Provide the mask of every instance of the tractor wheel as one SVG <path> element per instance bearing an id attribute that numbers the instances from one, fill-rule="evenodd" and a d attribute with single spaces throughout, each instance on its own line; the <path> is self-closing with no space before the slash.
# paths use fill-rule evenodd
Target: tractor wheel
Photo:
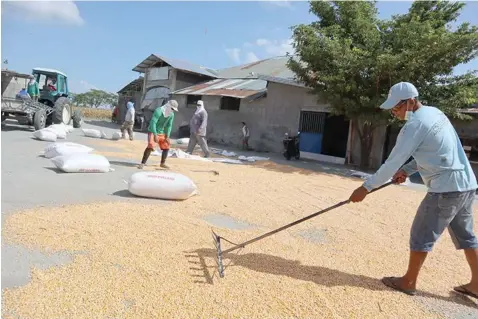
<path id="1" fill-rule="evenodd" d="M 46 122 L 46 112 L 44 109 L 40 109 L 34 113 L 33 119 L 33 123 L 35 130 L 39 130 L 45 128 Z"/>
<path id="2" fill-rule="evenodd" d="M 58 98 L 54 105 L 53 120 L 53 124 L 58 124 L 62 123 L 66 125 L 70 124 L 72 116 L 72 108 L 70 104 L 68 99 L 65 97 L 62 97 Z"/>
<path id="3" fill-rule="evenodd" d="M 72 117 L 73 123 L 73 127 L 76 128 L 80 128 L 82 123 L 82 115 L 80 111 L 79 110 L 75 110 Z"/>

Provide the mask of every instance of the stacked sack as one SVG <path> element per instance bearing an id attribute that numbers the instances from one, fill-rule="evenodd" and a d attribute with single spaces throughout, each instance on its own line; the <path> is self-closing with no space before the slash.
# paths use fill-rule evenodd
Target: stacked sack
<path id="1" fill-rule="evenodd" d="M 34 137 L 39 140 L 46 141 L 54 142 L 58 139 L 66 139 L 67 135 L 67 134 L 71 133 L 74 129 L 72 126 L 63 124 L 55 124 L 46 128 L 33 132 L 33 137 Z"/>
<path id="2" fill-rule="evenodd" d="M 94 149 L 81 144 L 70 142 L 58 142 L 47 145 L 44 151 L 44 155 L 46 158 L 50 158 L 57 168 L 66 173 L 105 173 L 112 170 L 109 162 L 107 158 L 98 154 L 90 154 Z"/>

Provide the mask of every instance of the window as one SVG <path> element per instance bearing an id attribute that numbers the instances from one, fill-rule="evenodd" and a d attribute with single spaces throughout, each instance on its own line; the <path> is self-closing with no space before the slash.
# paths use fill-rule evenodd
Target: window
<path id="1" fill-rule="evenodd" d="M 57 85 L 57 91 L 60 93 L 64 93 L 66 91 L 65 88 L 65 77 L 61 75 L 58 75 L 58 80 L 59 78 Z"/>
<path id="2" fill-rule="evenodd" d="M 187 95 L 187 107 L 196 107 L 197 101 L 201 100 L 202 98 L 202 96 L 200 95 Z"/>
<path id="3" fill-rule="evenodd" d="M 240 105 L 240 101 L 242 101 L 238 98 L 228 97 L 223 97 L 221 98 L 220 109 L 223 110 L 232 110 L 239 111 Z"/>
<path id="4" fill-rule="evenodd" d="M 149 89 L 145 95 L 143 100 L 141 104 L 141 109 L 145 108 L 146 107 L 150 110 L 154 110 L 158 107 L 163 105 L 165 100 L 169 99 L 170 89 L 166 87 L 156 87 Z"/>

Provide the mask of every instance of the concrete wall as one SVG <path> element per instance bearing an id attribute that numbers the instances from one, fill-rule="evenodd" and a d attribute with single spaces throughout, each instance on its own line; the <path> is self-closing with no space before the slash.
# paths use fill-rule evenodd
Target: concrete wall
<path id="1" fill-rule="evenodd" d="M 247 98 L 241 100 L 240 111 L 220 110 L 220 96 L 202 96 L 209 117 L 208 126 L 208 140 L 222 144 L 240 146 L 242 137 L 242 121 L 246 122 L 250 130 L 251 136 L 248 144 L 254 149 L 264 151 L 278 152 L 282 151 L 282 140 L 286 132 L 295 135 L 298 130 L 300 114 L 300 110 L 327 111 L 327 106 L 322 102 L 318 102 L 315 96 L 308 94 L 308 90 L 304 88 L 269 82 L 267 96 L 250 103 Z M 187 95 L 175 95 L 172 97 L 178 101 L 180 110 L 176 117 L 173 129 L 175 133 L 178 127 L 184 122 L 188 123 L 195 109 L 186 106 Z"/>

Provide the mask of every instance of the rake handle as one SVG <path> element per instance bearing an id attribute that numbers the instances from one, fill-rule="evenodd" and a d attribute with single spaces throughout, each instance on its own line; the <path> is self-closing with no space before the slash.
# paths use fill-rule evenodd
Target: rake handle
<path id="1" fill-rule="evenodd" d="M 269 232 L 245 242 L 232 247 L 226 250 L 222 251 L 222 255 L 223 254 L 245 247 L 247 245 L 257 241 L 281 231 L 303 222 L 307 220 L 334 209 L 350 203 L 350 200 L 345 200 L 327 208 L 320 211 L 312 214 L 288 224 Z M 392 181 L 386 183 L 381 186 L 370 191 L 369 194 L 384 188 L 395 183 Z"/>

